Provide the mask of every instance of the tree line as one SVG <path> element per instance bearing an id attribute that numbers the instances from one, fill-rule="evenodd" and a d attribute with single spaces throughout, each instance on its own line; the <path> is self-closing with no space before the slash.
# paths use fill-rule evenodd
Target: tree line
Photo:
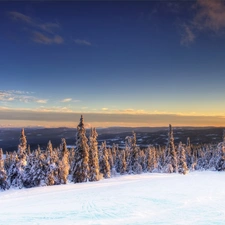
<path id="1" fill-rule="evenodd" d="M 20 188 L 29 188 L 39 186 L 46 186 L 64 184 L 71 182 L 77 183 L 91 181 L 89 182 L 97 181 L 104 178 L 109 178 L 118 175 L 147 173 L 175 173 L 186 174 L 190 171 L 199 170 L 215 170 L 220 171 L 225 170 L 225 131 L 223 131 L 223 141 L 216 145 L 214 144 L 192 145 L 188 137 L 186 145 L 180 142 L 177 146 L 174 143 L 173 130 L 171 125 L 169 125 L 168 136 L 168 142 L 166 146 L 156 146 L 150 145 L 146 148 L 142 149 L 136 144 L 136 134 L 133 132 L 132 136 L 125 137 L 125 148 L 120 148 L 115 143 L 110 147 L 103 141 L 99 147 L 97 139 L 98 135 L 95 128 L 91 128 L 88 138 L 86 135 L 83 116 L 81 116 L 80 121 L 77 127 L 76 138 L 76 147 L 69 150 L 67 148 L 66 140 L 62 138 L 60 146 L 54 149 L 50 140 L 45 150 L 41 150 L 39 145 L 37 149 L 31 152 L 27 142 L 24 129 L 22 129 L 18 146 L 18 150 L 10 153 L 6 153 L 4 157 L 2 149 L 0 149 L 0 189 L 6 190 L 11 187 Z"/>

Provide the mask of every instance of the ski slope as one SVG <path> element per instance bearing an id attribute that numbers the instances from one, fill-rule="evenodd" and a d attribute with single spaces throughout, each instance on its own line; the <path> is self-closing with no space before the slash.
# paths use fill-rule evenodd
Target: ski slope
<path id="1" fill-rule="evenodd" d="M 84 224 L 102 225 L 109 224 L 113 225 L 138 224 L 142 225 L 147 224 L 199 224 L 203 225 L 212 224 L 225 224 L 225 172 L 193 172 L 186 175 L 172 174 L 148 174 L 120 176 L 113 178 L 96 182 L 76 184 L 71 183 L 67 185 L 40 187 L 19 190 L 14 189 L 0 193 L 0 224 L 5 225 L 10 224 L 21 224 L 23 225 L 30 224 L 40 225 L 51 224 L 57 225 Z"/>

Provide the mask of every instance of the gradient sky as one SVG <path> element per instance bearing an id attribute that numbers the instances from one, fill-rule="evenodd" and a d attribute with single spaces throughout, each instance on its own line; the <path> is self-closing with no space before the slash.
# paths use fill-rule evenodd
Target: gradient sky
<path id="1" fill-rule="evenodd" d="M 77 2 L 73 1 L 61 2 L 26 2 L 22 1 L 14 2 L 0 2 L 0 126 L 34 126 L 38 125 L 51 126 L 76 126 L 79 113 L 86 114 L 85 118 L 88 124 L 96 126 L 166 126 L 170 123 L 179 126 L 205 126 L 209 125 L 220 126 L 225 126 L 225 8 L 225 2 L 218 0 L 199 0 L 195 1 L 119 1 L 115 2 L 93 1 Z"/>

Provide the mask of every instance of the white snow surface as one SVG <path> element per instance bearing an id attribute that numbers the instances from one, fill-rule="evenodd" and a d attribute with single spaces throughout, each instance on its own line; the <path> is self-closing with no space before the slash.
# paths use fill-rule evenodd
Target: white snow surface
<path id="1" fill-rule="evenodd" d="M 152 174 L 148 173 L 139 175 L 130 175 L 120 176 L 95 182 L 75 184 L 71 183 L 66 185 L 42 187 L 38 187 L 29 189 L 14 189 L 0 192 L 0 224 L 5 225 L 10 224 L 32 224 L 39 225 L 52 224 L 57 225 L 84 224 L 103 225 L 108 224 L 115 225 L 119 224 L 126 225 L 172 224 L 199 224 L 203 225 L 214 224 L 225 224 L 225 172 L 208 172 L 193 172 L 186 175 L 174 174 Z"/>

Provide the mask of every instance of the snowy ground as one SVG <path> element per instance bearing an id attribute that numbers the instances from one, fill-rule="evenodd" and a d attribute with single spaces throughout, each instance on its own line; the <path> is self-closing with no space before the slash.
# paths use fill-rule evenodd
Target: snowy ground
<path id="1" fill-rule="evenodd" d="M 74 224 L 90 224 L 101 225 L 110 224 L 114 225 L 137 224 L 143 225 L 156 224 L 199 224 L 203 225 L 212 224 L 225 224 L 225 172 L 194 172 L 185 176 L 177 174 L 155 174 L 127 175 L 97 182 L 46 187 L 39 187 L 30 189 L 12 190 L 0 192 L 0 225 L 15 224 L 44 224 L 65 225 Z"/>

